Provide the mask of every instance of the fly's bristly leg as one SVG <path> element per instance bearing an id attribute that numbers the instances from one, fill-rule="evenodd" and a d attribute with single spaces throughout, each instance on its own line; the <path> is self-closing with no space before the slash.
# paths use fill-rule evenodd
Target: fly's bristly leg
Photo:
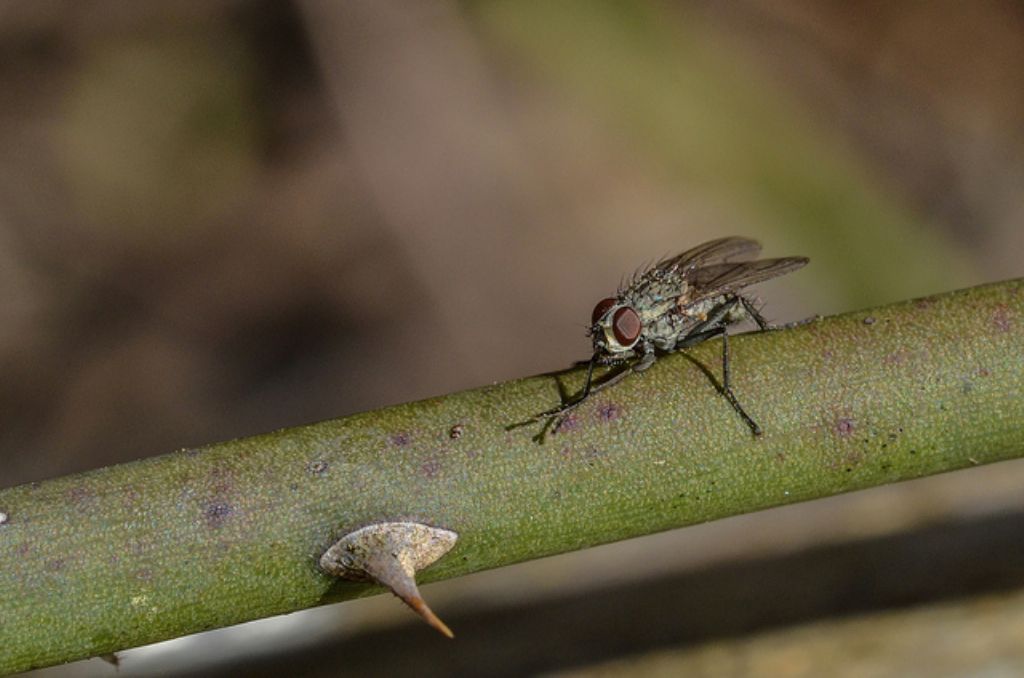
<path id="1" fill-rule="evenodd" d="M 654 354 L 643 358 L 637 363 L 633 365 L 622 365 L 620 369 L 600 380 L 595 380 L 593 376 L 594 369 L 598 361 L 596 356 L 587 362 L 588 368 L 584 386 L 579 395 L 565 400 L 562 404 L 538 414 L 523 422 L 511 425 L 506 428 L 510 429 L 544 420 L 544 424 L 540 432 L 533 437 L 535 441 L 542 442 L 548 432 L 557 433 L 567 414 L 582 404 L 593 395 L 617 383 L 630 374 L 646 369 L 654 360 Z"/>
<path id="2" fill-rule="evenodd" d="M 742 295 L 737 295 L 737 299 L 747 314 L 757 325 L 760 330 L 764 331 L 780 329 L 782 327 L 771 324 L 759 311 L 752 300 Z"/>
<path id="3" fill-rule="evenodd" d="M 597 361 L 598 356 L 595 354 L 587 363 L 588 367 L 585 379 L 584 387 L 578 396 L 572 399 L 568 399 L 559 405 L 536 415 L 527 421 L 532 423 L 547 419 L 562 418 L 562 416 L 582 403 L 591 393 L 593 382 L 593 374 Z"/>
<path id="4" fill-rule="evenodd" d="M 739 303 L 761 327 L 762 322 L 767 323 L 753 307 L 752 303 L 744 297 L 737 295 L 724 303 L 692 332 L 678 342 L 675 348 L 680 349 L 695 345 L 722 334 L 722 381 L 720 391 L 733 408 L 741 417 L 750 429 L 754 436 L 758 437 L 762 435 L 762 429 L 747 413 L 739 402 L 731 388 L 730 358 L 726 317 Z"/>
<path id="5" fill-rule="evenodd" d="M 821 318 L 820 314 L 815 314 L 808 317 L 795 321 L 791 321 L 775 327 L 775 329 L 791 329 L 803 326 L 815 322 Z"/>
<path id="6" fill-rule="evenodd" d="M 723 358 L 722 371 L 723 375 L 722 392 L 734 409 L 744 420 L 755 437 L 759 437 L 763 434 L 760 426 L 748 415 L 736 397 L 731 388 L 730 369 L 728 341 L 728 333 L 727 328 L 723 325 L 721 329 L 722 337 Z"/>
<path id="7" fill-rule="evenodd" d="M 623 367 L 600 381 L 592 380 L 592 370 L 588 370 L 588 376 L 585 388 L 577 397 L 559 406 L 537 416 L 536 420 L 547 417 L 553 417 L 557 419 L 553 431 L 557 431 L 566 414 L 580 405 L 593 395 L 617 383 L 630 374 L 639 371 L 638 365 L 634 366 Z"/>
<path id="8" fill-rule="evenodd" d="M 759 311 L 752 300 L 739 294 L 738 297 L 739 301 L 742 305 L 744 310 L 758 326 L 761 331 L 773 331 L 778 330 L 791 329 L 811 323 L 821 318 L 816 314 L 800 320 L 779 324 L 770 323 Z"/>

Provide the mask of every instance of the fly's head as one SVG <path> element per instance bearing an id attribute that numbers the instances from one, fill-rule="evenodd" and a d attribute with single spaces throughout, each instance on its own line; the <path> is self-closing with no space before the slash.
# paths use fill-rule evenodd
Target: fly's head
<path id="1" fill-rule="evenodd" d="M 595 307 L 592 314 L 592 323 L 590 331 L 594 344 L 594 350 L 603 362 L 615 361 L 636 356 L 635 348 L 641 337 L 643 326 L 640 316 L 629 304 L 618 298 L 607 298 L 600 301 Z"/>

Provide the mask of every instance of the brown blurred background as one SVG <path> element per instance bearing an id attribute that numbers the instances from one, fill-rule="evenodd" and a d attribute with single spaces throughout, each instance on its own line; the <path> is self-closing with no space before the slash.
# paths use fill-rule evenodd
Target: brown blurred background
<path id="1" fill-rule="evenodd" d="M 713 237 L 737 233 L 761 239 L 769 255 L 809 254 L 813 265 L 764 289 L 768 316 L 779 321 L 841 311 L 1021 275 L 1024 270 L 1024 6 L 1016 2 L 668 1 L 212 0 L 168 2 L 3 0 L 0 17 L 0 487 L 560 368 L 589 354 L 583 329 L 593 304 L 639 264 Z M 1012 463 L 734 519 L 433 585 L 427 597 L 461 637 L 453 644 L 434 637 L 389 596 L 264 621 L 125 653 L 119 675 L 366 675 L 516 675 L 574 670 L 605 675 L 1012 675 L 1024 670 L 1024 466 Z M 113 667 L 93 659 L 39 675 L 115 675 Z"/>

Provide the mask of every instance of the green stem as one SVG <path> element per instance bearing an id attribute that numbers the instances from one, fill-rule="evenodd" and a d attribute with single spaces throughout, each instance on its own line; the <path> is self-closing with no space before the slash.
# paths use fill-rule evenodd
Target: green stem
<path id="1" fill-rule="evenodd" d="M 533 439 L 540 425 L 506 428 L 558 403 L 558 379 L 570 392 L 580 387 L 582 371 L 536 377 L 0 491 L 0 642 L 0 673 L 64 662 L 365 594 L 371 589 L 335 580 L 316 569 L 319 556 L 342 534 L 372 522 L 410 520 L 448 528 L 461 535 L 454 549 L 420 577 L 429 581 L 745 512 L 1015 457 L 1024 451 L 1024 281 L 1017 280 L 826 319 L 790 330 L 740 336 L 731 341 L 733 390 L 766 434 L 756 440 L 700 367 L 719 375 L 720 344 L 715 340 L 658 361 L 652 368 L 597 395 L 540 444 Z"/>

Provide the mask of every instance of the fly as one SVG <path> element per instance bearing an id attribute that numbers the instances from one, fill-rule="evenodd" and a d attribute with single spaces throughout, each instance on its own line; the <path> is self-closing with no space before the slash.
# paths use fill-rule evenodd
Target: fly
<path id="1" fill-rule="evenodd" d="M 809 260 L 805 256 L 754 260 L 762 248 L 756 240 L 739 237 L 727 237 L 710 241 L 662 261 L 639 273 L 613 297 L 602 299 L 593 309 L 589 334 L 592 338 L 594 350 L 588 365 L 585 384 L 579 395 L 534 417 L 533 422 L 547 418 L 558 425 L 564 415 L 595 393 L 616 383 L 630 374 L 646 370 L 661 356 L 722 335 L 722 377 L 721 392 L 756 437 L 761 435 L 762 429 L 743 408 L 731 389 L 728 339 L 730 326 L 750 319 L 762 330 L 778 329 L 761 316 L 752 299 L 741 293 L 745 288 L 803 267 Z M 595 366 L 627 366 L 598 383 L 593 379 Z"/>

